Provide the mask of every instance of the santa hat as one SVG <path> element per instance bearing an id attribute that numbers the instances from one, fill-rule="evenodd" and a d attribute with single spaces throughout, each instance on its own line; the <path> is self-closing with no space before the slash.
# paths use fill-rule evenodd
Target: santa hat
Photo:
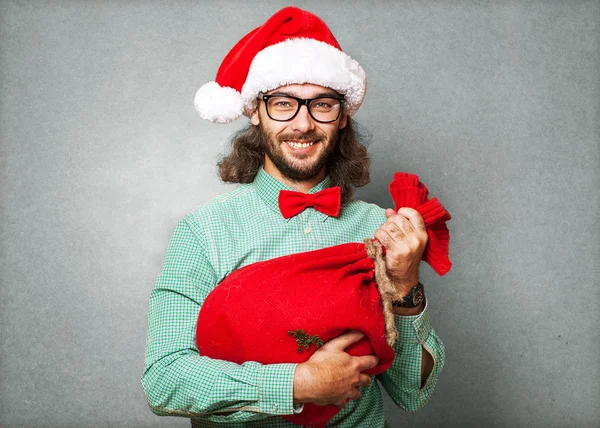
<path id="1" fill-rule="evenodd" d="M 246 35 L 230 50 L 218 70 L 215 81 L 204 84 L 196 93 L 194 102 L 196 109 L 201 117 L 212 122 L 227 123 L 239 118 L 243 114 L 249 116 L 256 107 L 258 93 L 268 91 L 284 85 L 310 83 L 330 88 L 345 96 L 345 112 L 352 116 L 360 106 L 366 93 L 366 74 L 358 63 L 342 51 L 337 41 L 325 23 L 314 14 L 294 7 L 286 7 L 275 14 L 262 25 Z"/>

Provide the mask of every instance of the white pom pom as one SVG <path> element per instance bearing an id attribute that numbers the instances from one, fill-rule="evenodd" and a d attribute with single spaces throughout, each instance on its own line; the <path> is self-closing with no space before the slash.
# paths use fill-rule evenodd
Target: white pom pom
<path id="1" fill-rule="evenodd" d="M 204 119 L 218 123 L 228 123 L 234 121 L 242 115 L 243 111 L 243 101 L 240 93 L 230 87 L 222 87 L 214 81 L 210 81 L 199 88 L 195 95 L 194 102 L 195 107 L 199 115 Z"/>

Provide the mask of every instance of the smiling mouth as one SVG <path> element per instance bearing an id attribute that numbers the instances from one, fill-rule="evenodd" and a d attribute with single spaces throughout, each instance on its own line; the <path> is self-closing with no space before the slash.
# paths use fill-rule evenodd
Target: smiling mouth
<path id="1" fill-rule="evenodd" d="M 314 145 L 317 141 L 302 142 L 298 141 L 285 141 L 286 144 L 295 149 L 299 149 L 308 148 Z"/>

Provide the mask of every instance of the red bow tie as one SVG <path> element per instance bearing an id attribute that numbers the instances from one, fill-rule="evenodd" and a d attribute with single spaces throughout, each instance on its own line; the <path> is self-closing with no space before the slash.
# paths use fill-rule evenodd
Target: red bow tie
<path id="1" fill-rule="evenodd" d="M 298 214 L 308 207 L 313 207 L 317 210 L 329 216 L 338 217 L 341 204 L 341 188 L 338 186 L 325 189 L 314 194 L 308 194 L 300 192 L 285 190 L 280 191 L 278 199 L 279 208 L 284 218 L 290 218 Z"/>

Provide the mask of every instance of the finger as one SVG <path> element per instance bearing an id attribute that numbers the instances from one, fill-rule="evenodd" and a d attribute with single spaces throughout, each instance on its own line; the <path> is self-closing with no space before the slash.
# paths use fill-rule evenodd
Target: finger
<path id="1" fill-rule="evenodd" d="M 346 400 L 342 400 L 333 404 L 338 408 L 342 409 L 347 406 L 345 405 L 347 404 Z"/>
<path id="2" fill-rule="evenodd" d="M 344 399 L 340 401 L 336 401 L 336 402 L 332 404 L 339 409 L 343 409 L 348 403 L 349 399 L 345 398 Z"/>
<path id="3" fill-rule="evenodd" d="M 362 394 L 361 393 L 358 387 L 354 388 L 353 388 L 349 395 L 348 394 L 349 399 L 354 400 L 356 401 L 360 399 Z"/>
<path id="4" fill-rule="evenodd" d="M 415 230 L 424 231 L 426 230 L 426 226 L 423 218 L 420 212 L 414 209 L 406 207 L 404 207 L 398 210 L 398 214 L 407 217 L 410 222 L 415 229 Z"/>
<path id="5" fill-rule="evenodd" d="M 380 228 L 375 231 L 374 236 L 386 249 L 386 250 L 390 250 L 394 244 L 394 240 L 386 230 L 380 227 Z"/>
<path id="6" fill-rule="evenodd" d="M 328 341 L 324 346 L 325 347 L 337 349 L 342 351 L 352 344 L 356 342 L 365 336 L 365 334 L 357 330 L 351 330 L 345 333 L 344 333 L 339 336 Z"/>
<path id="7" fill-rule="evenodd" d="M 410 219 L 401 214 L 400 214 L 387 218 L 386 224 L 394 224 L 401 230 L 405 233 L 409 233 L 414 231 L 415 229 Z"/>
<path id="8" fill-rule="evenodd" d="M 390 218 L 388 217 L 395 215 L 396 213 L 397 212 L 390 208 L 387 208 L 385 212 L 386 218 Z"/>
<path id="9" fill-rule="evenodd" d="M 414 233 L 414 230 L 408 231 L 404 230 L 404 231 L 399 228 L 396 223 L 390 222 L 391 223 L 386 223 L 379 228 L 388 233 L 390 238 L 390 242 L 384 244 L 387 251 L 397 251 L 406 245 L 406 241 L 410 233 Z"/>
<path id="10" fill-rule="evenodd" d="M 361 374 L 360 377 L 359 381 L 356 386 L 360 387 L 364 387 L 369 385 L 371 382 L 371 376 L 365 374 Z"/>
<path id="11" fill-rule="evenodd" d="M 379 358 L 377 356 L 373 355 L 364 355 L 366 356 L 362 356 L 352 357 L 356 360 L 358 369 L 362 372 L 362 371 L 370 369 L 376 367 L 379 362 Z"/>
<path id="12" fill-rule="evenodd" d="M 405 238 L 405 232 L 400 228 L 396 222 L 390 221 L 385 223 L 380 228 L 386 231 L 387 231 L 394 241 L 398 242 Z"/>

